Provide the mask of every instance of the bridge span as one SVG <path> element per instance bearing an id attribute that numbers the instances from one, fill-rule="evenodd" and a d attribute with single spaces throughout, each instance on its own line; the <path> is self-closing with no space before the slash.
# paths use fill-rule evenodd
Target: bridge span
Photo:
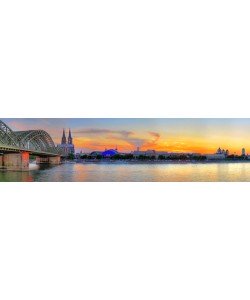
<path id="1" fill-rule="evenodd" d="M 11 170 L 29 170 L 29 159 L 30 155 L 35 155 L 37 164 L 60 164 L 61 160 L 61 154 L 58 149 L 55 145 L 50 135 L 46 131 L 42 130 L 13 131 L 4 122 L 0 120 L 0 169 Z"/>

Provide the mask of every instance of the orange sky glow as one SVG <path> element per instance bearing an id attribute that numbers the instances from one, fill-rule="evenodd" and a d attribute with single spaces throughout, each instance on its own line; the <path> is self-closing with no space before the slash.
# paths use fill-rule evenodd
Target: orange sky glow
<path id="1" fill-rule="evenodd" d="M 60 144 L 63 127 L 68 135 L 68 129 L 71 128 L 73 136 L 75 147 L 77 151 L 89 152 L 94 150 L 103 151 L 105 148 L 110 149 L 117 147 L 120 152 L 130 152 L 136 150 L 138 146 L 142 150 L 154 149 L 160 151 L 177 152 L 214 153 L 220 147 L 225 150 L 228 149 L 230 153 L 241 153 L 241 149 L 245 148 L 247 153 L 250 153 L 250 119 L 187 119 L 183 118 L 173 119 L 140 119 L 119 118 L 115 119 L 100 118 L 77 119 L 3 119 L 14 131 L 34 129 L 44 129 L 50 134 L 56 144 Z"/>

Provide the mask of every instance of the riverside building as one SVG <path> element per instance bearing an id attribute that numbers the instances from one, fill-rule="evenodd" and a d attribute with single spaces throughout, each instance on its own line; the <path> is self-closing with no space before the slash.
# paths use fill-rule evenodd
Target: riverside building
<path id="1" fill-rule="evenodd" d="M 172 152 L 160 151 L 152 150 L 140 151 L 137 147 L 137 150 L 132 152 L 132 153 L 136 159 L 137 158 L 140 156 L 153 157 L 154 157 L 157 159 L 160 157 L 158 156 L 171 157 L 176 156 L 176 157 L 184 155 L 189 156 L 200 156 L 200 154 L 199 153 L 195 153 L 177 152 Z"/>
<path id="2" fill-rule="evenodd" d="M 205 155 L 208 161 L 209 160 L 224 160 L 229 154 L 229 150 L 226 150 L 222 149 L 219 147 L 216 152 L 217 153 L 211 154 L 207 154 Z"/>

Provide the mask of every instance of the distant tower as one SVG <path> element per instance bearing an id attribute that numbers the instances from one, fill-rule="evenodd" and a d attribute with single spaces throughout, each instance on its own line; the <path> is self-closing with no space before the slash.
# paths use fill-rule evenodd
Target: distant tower
<path id="1" fill-rule="evenodd" d="M 71 130 L 69 129 L 68 143 L 68 144 L 72 145 L 70 144 L 73 144 L 73 139 L 71 134 Z"/>
<path id="2" fill-rule="evenodd" d="M 138 146 L 137 149 L 138 153 L 140 149 Z"/>
<path id="3" fill-rule="evenodd" d="M 63 128 L 63 133 L 62 137 L 61 144 L 66 144 L 66 138 L 65 131 Z"/>
<path id="4" fill-rule="evenodd" d="M 116 144 L 115 150 L 118 151 L 117 145 Z"/>
<path id="5" fill-rule="evenodd" d="M 246 152 L 245 153 L 245 148 L 242 148 L 242 156 L 245 156 Z"/>

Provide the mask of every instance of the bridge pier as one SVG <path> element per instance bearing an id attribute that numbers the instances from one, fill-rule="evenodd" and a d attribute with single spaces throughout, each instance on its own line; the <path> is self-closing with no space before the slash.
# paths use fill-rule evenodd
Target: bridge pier
<path id="1" fill-rule="evenodd" d="M 29 152 L 21 152 L 19 153 L 11 153 L 3 154 L 0 158 L 0 165 L 2 169 L 7 170 L 20 171 L 24 171 L 29 169 Z"/>
<path id="2" fill-rule="evenodd" d="M 59 156 L 55 156 L 57 157 L 50 157 L 49 162 L 51 165 L 59 165 L 61 162 L 61 157 Z"/>
<path id="3" fill-rule="evenodd" d="M 39 164 L 43 164 L 58 165 L 61 163 L 61 160 L 60 156 L 56 156 L 54 157 L 36 157 L 36 163 Z"/>

